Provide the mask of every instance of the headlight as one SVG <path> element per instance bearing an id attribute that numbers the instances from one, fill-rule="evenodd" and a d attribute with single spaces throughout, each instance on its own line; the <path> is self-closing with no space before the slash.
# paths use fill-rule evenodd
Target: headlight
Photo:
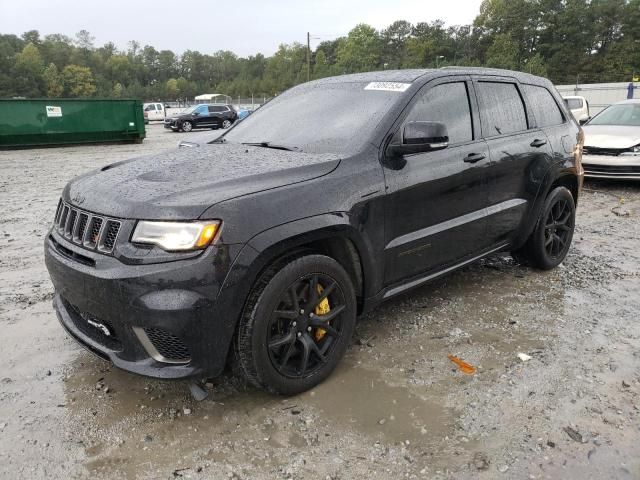
<path id="1" fill-rule="evenodd" d="M 220 221 L 190 222 L 141 221 L 139 221 L 134 231 L 132 238 L 132 242 L 146 244 L 154 244 L 167 251 L 181 251 L 205 248 L 211 243 L 219 229 L 220 225 Z"/>

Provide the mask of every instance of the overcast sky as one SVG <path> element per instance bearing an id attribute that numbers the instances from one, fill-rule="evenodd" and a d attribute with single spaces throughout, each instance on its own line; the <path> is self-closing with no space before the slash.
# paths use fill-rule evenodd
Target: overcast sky
<path id="1" fill-rule="evenodd" d="M 0 0 L 0 33 L 20 34 L 34 28 L 43 34 L 60 33 L 73 37 L 80 29 L 89 30 L 95 37 L 97 47 L 111 40 L 120 48 L 124 48 L 130 40 L 152 45 L 158 49 L 170 49 L 177 53 L 192 49 L 207 53 L 223 50 L 230 50 L 242 56 L 258 53 L 269 55 L 275 51 L 280 43 L 306 42 L 306 32 L 310 31 L 314 38 L 313 45 L 345 34 L 358 23 L 367 23 L 380 29 L 401 18 L 413 23 L 442 19 L 449 25 L 472 23 L 479 10 L 481 0 L 268 0 L 243 0 L 220 2 L 201 0 L 26 0 L 19 1 Z"/>

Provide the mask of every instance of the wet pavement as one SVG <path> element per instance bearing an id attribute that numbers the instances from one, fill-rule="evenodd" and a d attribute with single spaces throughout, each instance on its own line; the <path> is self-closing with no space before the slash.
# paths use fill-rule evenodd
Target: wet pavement
<path id="1" fill-rule="evenodd" d="M 0 329 L 0 478 L 296 478 L 346 479 L 353 478 L 564 478 L 640 478 L 640 184 L 588 181 L 580 201 L 574 244 L 566 261 L 556 271 L 538 272 L 518 265 L 507 255 L 496 256 L 390 301 L 361 319 L 352 347 L 332 377 L 318 388 L 293 398 L 274 397 L 249 388 L 228 374 L 209 383 L 210 398 L 194 403 L 183 383 L 155 381 L 122 372 L 87 353 L 63 332 L 51 307 L 52 290 L 43 261 L 42 244 L 63 186 L 72 176 L 117 160 L 160 151 L 201 133 L 175 134 L 153 124 L 143 145 L 86 146 L 0 152 L 0 205 Z M 476 375 L 464 375 L 447 357 L 450 353 L 477 367 Z M 522 362 L 519 352 L 532 358 Z"/>

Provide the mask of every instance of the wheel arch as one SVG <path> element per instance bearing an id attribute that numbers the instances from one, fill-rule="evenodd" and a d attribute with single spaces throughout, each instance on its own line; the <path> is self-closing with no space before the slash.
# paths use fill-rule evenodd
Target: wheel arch
<path id="1" fill-rule="evenodd" d="M 570 191 L 574 199 L 574 202 L 577 207 L 581 186 L 581 181 L 574 169 L 564 169 L 559 171 L 553 168 L 549 168 L 540 184 L 534 203 L 530 210 L 526 220 L 522 225 L 519 232 L 513 242 L 512 249 L 519 249 L 527 240 L 535 228 L 546 199 L 550 193 L 554 189 L 559 186 L 564 186 Z"/>

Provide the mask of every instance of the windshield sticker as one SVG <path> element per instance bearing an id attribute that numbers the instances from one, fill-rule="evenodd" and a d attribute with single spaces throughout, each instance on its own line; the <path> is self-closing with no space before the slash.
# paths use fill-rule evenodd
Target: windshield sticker
<path id="1" fill-rule="evenodd" d="M 388 82 L 370 82 L 365 88 L 365 90 L 391 91 L 396 92 L 403 92 L 407 90 L 411 85 L 410 83 Z"/>

